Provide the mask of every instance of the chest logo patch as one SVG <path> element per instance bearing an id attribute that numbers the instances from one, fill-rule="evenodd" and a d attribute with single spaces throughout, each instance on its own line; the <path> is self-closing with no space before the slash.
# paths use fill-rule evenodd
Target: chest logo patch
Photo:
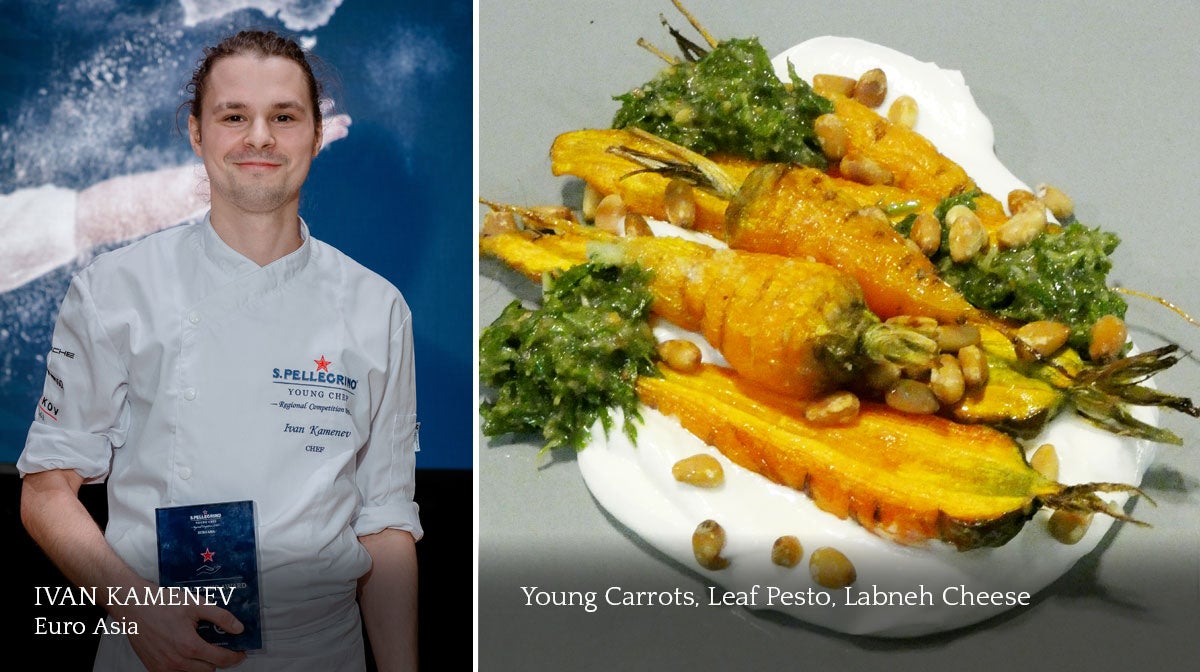
<path id="1" fill-rule="evenodd" d="M 318 358 L 311 360 L 314 364 L 315 368 L 289 368 L 277 367 L 272 369 L 272 378 L 274 382 L 286 385 L 301 385 L 319 389 L 332 390 L 353 394 L 358 384 L 358 380 L 330 369 L 334 362 L 329 360 L 322 354 Z"/>

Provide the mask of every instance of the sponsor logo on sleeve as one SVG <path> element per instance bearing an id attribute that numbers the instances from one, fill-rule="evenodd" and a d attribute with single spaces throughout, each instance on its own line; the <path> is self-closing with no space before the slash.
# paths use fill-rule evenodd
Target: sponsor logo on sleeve
<path id="1" fill-rule="evenodd" d="M 47 396 L 43 395 L 37 407 L 37 416 L 39 420 L 50 420 L 58 423 L 59 408 Z"/>

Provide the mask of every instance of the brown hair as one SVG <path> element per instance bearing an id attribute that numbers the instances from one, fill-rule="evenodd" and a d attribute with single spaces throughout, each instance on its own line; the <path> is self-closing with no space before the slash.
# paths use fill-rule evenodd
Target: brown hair
<path id="1" fill-rule="evenodd" d="M 294 40 L 271 31 L 245 30 L 221 40 L 217 45 L 205 49 L 203 55 L 184 90 L 193 97 L 181 105 L 189 108 L 189 114 L 199 121 L 208 77 L 215 63 L 225 57 L 243 54 L 250 54 L 261 57 L 281 57 L 292 61 L 300 67 L 307 83 L 316 128 L 320 128 L 322 115 L 319 99 L 323 89 L 314 74 L 311 55 L 306 53 Z"/>

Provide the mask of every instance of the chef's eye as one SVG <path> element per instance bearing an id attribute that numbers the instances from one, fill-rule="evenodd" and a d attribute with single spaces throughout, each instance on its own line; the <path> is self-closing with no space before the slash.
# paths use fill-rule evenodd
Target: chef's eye
<path id="1" fill-rule="evenodd" d="M 280 114 L 275 116 L 275 121 L 281 123 L 285 123 L 294 120 L 294 116 L 287 114 Z"/>

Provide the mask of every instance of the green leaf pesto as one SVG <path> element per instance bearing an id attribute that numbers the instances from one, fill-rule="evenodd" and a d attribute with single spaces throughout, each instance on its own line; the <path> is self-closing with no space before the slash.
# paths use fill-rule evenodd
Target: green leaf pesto
<path id="1" fill-rule="evenodd" d="M 1011 249 L 993 249 L 965 263 L 954 263 L 948 253 L 948 229 L 944 222 L 944 214 L 952 205 L 963 204 L 973 209 L 977 191 L 942 200 L 935 213 L 943 222 L 943 244 L 933 260 L 942 278 L 959 291 L 972 305 L 1018 321 L 1057 320 L 1071 327 L 1070 346 L 1085 353 L 1090 340 L 1090 329 L 1096 320 L 1108 314 L 1124 317 L 1127 306 L 1121 295 L 1107 285 L 1107 277 L 1112 265 L 1110 257 L 1119 243 L 1118 235 L 1073 221 L 1065 226 L 1047 229 L 1027 245 Z M 905 226 L 912 227 L 910 216 L 898 224 L 897 229 L 904 233 Z"/>
<path id="2" fill-rule="evenodd" d="M 614 99 L 623 103 L 613 119 L 613 128 L 637 127 L 702 154 L 725 153 L 771 162 L 792 162 L 823 169 L 827 164 L 813 130 L 813 122 L 817 116 L 834 111 L 832 103 L 819 95 L 789 67 L 790 84 L 783 84 L 775 74 L 767 54 L 756 38 L 726 40 L 695 62 L 684 61 L 666 68 L 653 80 Z"/>
<path id="3" fill-rule="evenodd" d="M 544 441 L 543 451 L 564 445 L 582 449 L 597 418 L 602 421 L 606 434 L 611 428 L 610 408 L 617 407 L 625 413 L 624 429 L 631 439 L 637 438 L 634 420 L 640 420 L 635 386 L 638 375 L 655 375 L 656 342 L 648 321 L 652 296 L 647 287 L 649 273 L 635 266 L 624 268 L 589 263 L 577 266 L 547 280 L 540 309 L 526 309 L 517 300 L 508 305 L 494 323 L 480 332 L 480 384 L 493 389 L 492 398 L 480 404 L 484 435 L 493 436 L 509 433 L 540 433 Z"/>

